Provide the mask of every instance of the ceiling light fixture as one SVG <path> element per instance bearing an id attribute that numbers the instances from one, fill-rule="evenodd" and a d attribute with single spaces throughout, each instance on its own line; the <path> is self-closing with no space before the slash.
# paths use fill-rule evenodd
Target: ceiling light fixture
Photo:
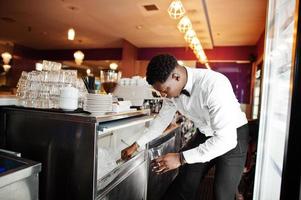
<path id="1" fill-rule="evenodd" d="M 168 9 L 168 12 L 171 18 L 175 19 L 179 19 L 180 18 L 185 14 L 185 10 L 181 1 L 179 0 L 176 0 L 172 1 Z"/>
<path id="2" fill-rule="evenodd" d="M 192 29 L 192 24 L 188 16 L 183 16 L 185 17 L 182 17 L 177 26 L 178 30 L 183 33 L 187 33 L 185 32 L 189 30 Z"/>
<path id="3" fill-rule="evenodd" d="M 188 29 L 190 30 L 187 30 L 184 36 L 185 41 L 189 43 L 190 43 L 193 38 L 196 37 L 196 32 L 192 29 Z"/>
<path id="4" fill-rule="evenodd" d="M 196 57 L 198 61 L 204 64 L 209 69 L 211 69 L 208 63 L 208 61 L 202 46 L 199 39 L 198 38 L 196 33 L 193 29 L 191 21 L 187 15 L 184 16 L 185 12 L 185 8 L 180 0 L 176 0 L 172 1 L 168 9 L 168 12 L 171 18 L 176 19 L 181 19 L 178 24 L 177 27 L 180 32 L 184 33 L 184 38 L 187 43 L 189 43 L 189 46 L 192 50 Z"/>
<path id="5" fill-rule="evenodd" d="M 199 48 L 196 46 L 200 46 L 200 42 L 198 38 L 197 37 L 193 37 L 190 43 L 190 45 L 189 45 L 192 50 L 197 49 L 195 48 Z"/>
<path id="6" fill-rule="evenodd" d="M 75 62 L 77 65 L 81 65 L 83 61 L 84 57 L 84 53 L 83 52 L 78 50 L 78 52 L 77 50 L 74 54 Z"/>
<path id="7" fill-rule="evenodd" d="M 197 56 L 201 63 L 206 63 L 207 61 L 207 57 L 202 49 L 201 51 L 197 52 Z"/>
<path id="8" fill-rule="evenodd" d="M 111 63 L 109 66 L 111 70 L 116 70 L 118 68 L 118 64 L 114 63 Z"/>
<path id="9" fill-rule="evenodd" d="M 208 62 L 205 63 L 206 68 L 211 69 L 211 68 Z"/>
<path id="10" fill-rule="evenodd" d="M 9 52 L 5 52 L 1 54 L 3 61 L 4 64 L 8 65 L 12 57 L 12 56 Z"/>
<path id="11" fill-rule="evenodd" d="M 75 38 L 75 30 L 72 28 L 71 27 L 68 31 L 68 40 L 74 40 Z"/>
<path id="12" fill-rule="evenodd" d="M 90 75 L 91 71 L 92 70 L 88 69 L 86 71 L 87 75 Z"/>
<path id="13" fill-rule="evenodd" d="M 3 66 L 5 72 L 8 72 L 11 67 L 11 65 L 5 64 Z"/>

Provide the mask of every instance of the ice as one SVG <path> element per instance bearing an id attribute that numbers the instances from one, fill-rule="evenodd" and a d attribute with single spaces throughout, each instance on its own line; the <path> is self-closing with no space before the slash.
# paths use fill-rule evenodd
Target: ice
<path id="1" fill-rule="evenodd" d="M 105 175 L 111 171 L 115 168 L 117 167 L 117 165 L 113 155 L 114 155 L 112 151 L 110 149 L 102 148 L 98 148 L 98 160 L 97 167 L 98 165 L 97 175 L 97 179 L 100 179 Z"/>

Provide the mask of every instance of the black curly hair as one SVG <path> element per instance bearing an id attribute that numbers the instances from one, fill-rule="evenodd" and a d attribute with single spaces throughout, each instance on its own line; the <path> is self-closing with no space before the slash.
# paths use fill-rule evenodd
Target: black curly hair
<path id="1" fill-rule="evenodd" d="M 147 67 L 146 78 L 147 82 L 151 85 L 152 85 L 157 82 L 164 83 L 167 79 L 171 73 L 175 68 L 177 65 L 177 59 L 173 56 L 169 54 L 160 54 L 152 58 Z"/>

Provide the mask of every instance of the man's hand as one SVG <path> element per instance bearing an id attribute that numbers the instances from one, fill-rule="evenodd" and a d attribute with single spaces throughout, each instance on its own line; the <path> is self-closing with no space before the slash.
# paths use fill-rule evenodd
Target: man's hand
<path id="1" fill-rule="evenodd" d="M 126 148 L 121 151 L 121 157 L 123 160 L 127 160 L 127 159 L 131 158 L 132 154 L 137 151 L 138 147 L 139 147 L 137 143 L 133 143 L 132 145 Z"/>
<path id="2" fill-rule="evenodd" d="M 178 153 L 169 153 L 165 155 L 157 158 L 158 159 L 154 159 L 151 163 L 152 167 L 153 167 L 153 171 L 154 171 L 158 174 L 162 174 L 166 172 L 177 168 L 181 166 L 180 158 L 180 154 Z"/>

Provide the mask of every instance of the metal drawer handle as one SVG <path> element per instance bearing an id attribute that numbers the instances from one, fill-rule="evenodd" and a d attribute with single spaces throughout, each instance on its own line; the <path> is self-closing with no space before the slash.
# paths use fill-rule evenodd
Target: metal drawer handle
<path id="1" fill-rule="evenodd" d="M 148 122 L 152 120 L 154 118 L 146 118 L 148 119 L 143 119 L 137 120 L 130 122 L 129 122 L 125 124 L 118 125 L 108 128 L 104 127 L 100 127 L 103 129 L 98 131 L 98 135 L 100 135 L 110 132 L 120 129 L 136 125 Z"/>

